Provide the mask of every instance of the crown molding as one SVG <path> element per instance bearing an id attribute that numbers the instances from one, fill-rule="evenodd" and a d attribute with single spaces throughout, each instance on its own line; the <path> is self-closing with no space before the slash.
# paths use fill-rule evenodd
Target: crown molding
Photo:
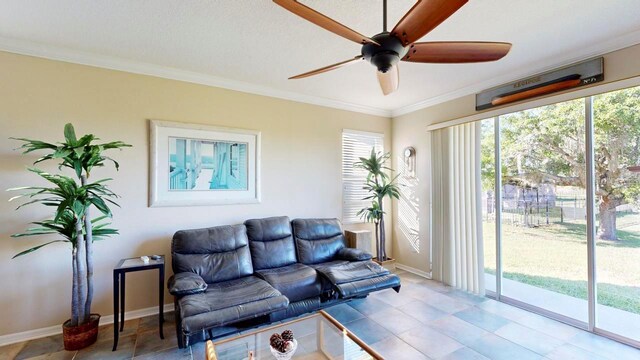
<path id="1" fill-rule="evenodd" d="M 280 90 L 268 87 L 180 69 L 103 55 L 94 54 L 62 47 L 4 37 L 0 36 L 0 51 L 13 53 L 90 66 L 187 82 L 215 87 L 247 93 L 332 108 L 384 117 L 391 117 L 391 111 L 383 109 L 356 104 L 320 97 L 300 94 L 293 92 Z"/>
<path id="2" fill-rule="evenodd" d="M 180 69 L 103 55 L 99 55 L 67 48 L 0 36 L 0 51 L 8 52 L 108 69 L 181 81 L 292 101 L 337 109 L 385 117 L 396 117 L 485 90 L 499 85 L 535 74 L 571 64 L 592 57 L 599 56 L 634 45 L 640 44 L 640 30 L 638 30 L 576 51 L 568 52 L 566 56 L 556 57 L 552 65 L 542 66 L 521 71 L 514 71 L 486 81 L 480 82 L 437 96 L 426 99 L 413 104 L 389 110 L 287 91 L 280 90 L 268 87 Z"/>
<path id="3" fill-rule="evenodd" d="M 561 67 L 593 57 L 601 56 L 611 52 L 635 45 L 640 44 L 640 30 L 638 30 L 594 45 L 582 48 L 576 51 L 566 52 L 565 56 L 554 57 L 554 61 L 552 65 L 541 66 L 536 68 L 532 67 L 522 71 L 515 71 L 495 77 L 487 81 L 480 82 L 434 97 L 409 105 L 394 109 L 390 112 L 392 117 L 396 117 L 452 100 L 476 93 L 481 91 L 536 74 Z"/>

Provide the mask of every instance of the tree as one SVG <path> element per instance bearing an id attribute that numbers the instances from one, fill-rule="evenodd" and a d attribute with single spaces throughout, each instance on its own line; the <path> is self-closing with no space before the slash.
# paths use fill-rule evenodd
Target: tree
<path id="1" fill-rule="evenodd" d="M 493 192 L 495 188 L 495 143 L 494 118 L 481 121 L 481 161 L 480 159 L 482 187 L 483 191 Z"/>
<path id="2" fill-rule="evenodd" d="M 551 183 L 557 186 L 574 186 L 586 188 L 585 130 L 584 123 L 584 99 L 570 101 L 501 116 L 501 146 L 503 166 L 503 182 L 517 183 L 523 186 L 536 186 L 542 183 Z M 616 207 L 623 204 L 636 203 L 640 192 L 640 178 L 629 168 L 640 164 L 640 87 L 636 87 L 594 96 L 594 113 L 596 197 L 598 205 L 598 227 L 597 238 L 605 240 L 617 240 L 616 227 Z M 488 146 L 482 146 L 483 153 L 488 152 Z"/>
<path id="3" fill-rule="evenodd" d="M 632 202 L 637 202 L 640 194 L 640 177 L 629 168 L 640 164 L 640 87 L 636 87 L 599 95 L 594 98 L 594 106 L 596 157 L 595 161 L 597 188 L 596 194 L 600 200 L 599 206 L 600 218 L 598 233 L 599 238 L 617 240 L 616 229 L 616 206 Z"/>

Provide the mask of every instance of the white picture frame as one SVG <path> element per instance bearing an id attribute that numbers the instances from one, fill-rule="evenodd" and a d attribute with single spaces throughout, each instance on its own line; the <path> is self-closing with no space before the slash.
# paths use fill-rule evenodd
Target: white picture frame
<path id="1" fill-rule="evenodd" d="M 178 206 L 194 206 L 259 203 L 261 199 L 260 194 L 260 131 L 156 120 L 150 120 L 150 180 L 149 207 Z"/>

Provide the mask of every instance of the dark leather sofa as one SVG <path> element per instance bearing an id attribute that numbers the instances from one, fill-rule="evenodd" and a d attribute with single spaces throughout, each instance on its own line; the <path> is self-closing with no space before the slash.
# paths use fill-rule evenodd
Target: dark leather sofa
<path id="1" fill-rule="evenodd" d="M 284 216 L 249 220 L 242 225 L 223 226 L 175 232 L 172 242 L 172 265 L 174 274 L 168 281 L 169 290 L 175 300 L 176 328 L 179 346 L 183 348 L 193 343 L 230 334 L 268 322 L 278 321 L 356 298 L 366 297 L 370 292 L 391 288 L 400 291 L 400 279 L 371 260 L 371 255 L 360 250 L 347 248 L 340 222 L 336 219 L 296 219 L 292 221 Z"/>

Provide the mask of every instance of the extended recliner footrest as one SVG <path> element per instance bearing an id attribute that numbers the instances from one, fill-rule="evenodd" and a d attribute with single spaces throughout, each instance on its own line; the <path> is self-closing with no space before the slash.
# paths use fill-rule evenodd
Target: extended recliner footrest
<path id="1" fill-rule="evenodd" d="M 348 298 L 366 295 L 372 292 L 392 288 L 399 292 L 400 284 L 400 278 L 394 274 L 390 274 L 373 278 L 359 280 L 352 282 L 341 284 L 336 286 L 340 294 L 341 298 Z"/>
<path id="2" fill-rule="evenodd" d="M 396 275 L 391 273 L 386 269 L 372 261 L 359 261 L 327 267 L 317 268 L 318 271 L 332 283 L 339 293 L 341 298 L 346 298 L 364 295 L 374 291 L 390 288 L 400 288 L 400 278 Z"/>

